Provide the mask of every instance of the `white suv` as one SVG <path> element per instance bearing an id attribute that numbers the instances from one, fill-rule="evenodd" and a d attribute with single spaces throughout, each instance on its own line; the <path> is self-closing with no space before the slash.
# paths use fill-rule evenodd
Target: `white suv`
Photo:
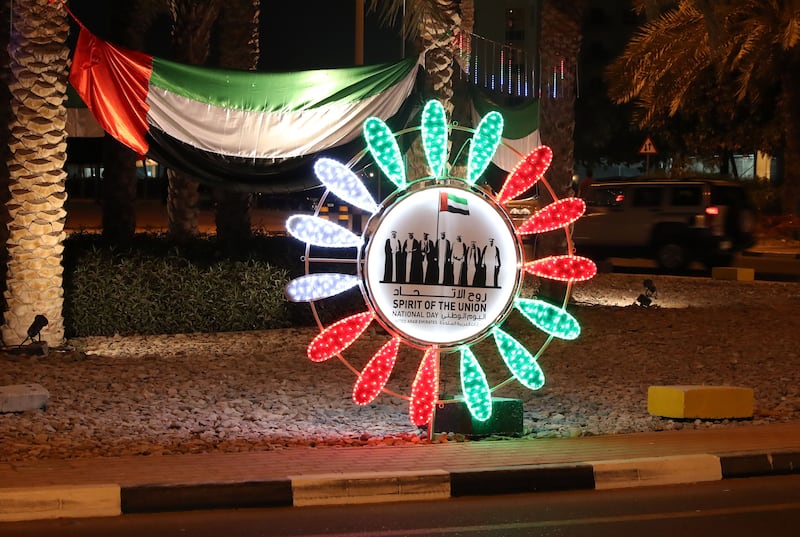
<path id="1" fill-rule="evenodd" d="M 734 253 L 753 245 L 754 209 L 742 185 L 729 181 L 696 178 L 679 180 L 639 180 L 608 182 L 599 181 L 590 185 L 584 196 L 587 206 L 586 214 L 574 224 L 573 238 L 577 253 L 590 256 L 643 257 L 655 259 L 662 270 L 679 272 L 695 259 L 709 266 L 729 263 Z"/>

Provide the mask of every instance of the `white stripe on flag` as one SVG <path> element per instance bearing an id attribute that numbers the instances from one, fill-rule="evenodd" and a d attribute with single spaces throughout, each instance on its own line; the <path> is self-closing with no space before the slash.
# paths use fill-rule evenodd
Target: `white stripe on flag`
<path id="1" fill-rule="evenodd" d="M 192 100 L 157 87 L 151 87 L 147 98 L 149 123 L 174 138 L 201 150 L 246 158 L 286 158 L 306 155 L 349 142 L 361 134 L 364 121 L 371 116 L 387 119 L 396 113 L 412 91 L 416 78 L 417 69 L 413 69 L 405 78 L 385 91 L 356 102 L 341 100 L 311 109 L 264 112 L 227 109 Z"/>

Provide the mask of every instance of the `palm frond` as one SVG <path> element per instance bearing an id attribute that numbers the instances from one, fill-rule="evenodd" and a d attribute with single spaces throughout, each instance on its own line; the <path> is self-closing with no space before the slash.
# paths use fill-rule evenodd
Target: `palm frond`
<path id="1" fill-rule="evenodd" d="M 377 13 L 381 24 L 390 27 L 396 27 L 398 22 L 402 22 L 403 39 L 409 39 L 417 37 L 422 21 L 431 20 L 441 23 L 447 23 L 447 17 L 442 12 L 440 2 L 436 0 L 369 0 L 369 10 Z"/>
<path id="2" fill-rule="evenodd" d="M 707 37 L 702 21 L 702 15 L 688 3 L 681 2 L 679 7 L 665 13 L 657 19 L 645 24 L 630 40 L 622 55 L 609 66 L 607 73 L 609 80 L 609 97 L 618 104 L 634 101 L 653 88 L 664 85 L 671 86 L 668 81 L 673 79 L 691 80 L 691 74 L 705 67 L 709 60 Z M 681 73 L 675 71 L 686 71 Z"/>

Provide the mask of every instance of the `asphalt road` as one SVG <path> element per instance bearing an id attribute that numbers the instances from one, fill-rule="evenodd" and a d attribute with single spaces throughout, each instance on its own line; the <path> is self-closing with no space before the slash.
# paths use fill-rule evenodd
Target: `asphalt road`
<path id="1" fill-rule="evenodd" d="M 108 518 L 40 521 L 0 524 L 0 535 L 7 537 L 29 537 L 47 535 L 83 537 L 95 536 L 138 537 L 144 535 L 198 537 L 298 537 L 500 536 L 507 537 L 558 536 L 563 537 L 615 537 L 623 535 L 655 537 L 703 537 L 722 535 L 733 537 L 768 535 L 772 537 L 796 536 L 800 525 L 800 475 L 734 479 L 694 485 L 634 488 L 605 491 L 580 491 L 460 498 L 439 501 L 337 506 L 203 511 L 130 515 Z"/>

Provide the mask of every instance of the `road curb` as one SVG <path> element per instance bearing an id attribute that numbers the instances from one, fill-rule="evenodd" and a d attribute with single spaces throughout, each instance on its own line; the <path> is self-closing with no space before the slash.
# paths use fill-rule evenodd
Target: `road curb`
<path id="1" fill-rule="evenodd" d="M 0 488 L 0 522 L 10 522 L 62 518 L 81 518 L 117 516 L 122 514 L 120 503 L 120 486 L 115 484 L 93 484 L 91 485 L 58 485 L 34 487 Z"/>
<path id="2" fill-rule="evenodd" d="M 449 498 L 451 494 L 449 473 L 443 470 L 430 470 L 421 472 L 363 473 L 307 475 L 291 478 L 292 488 L 292 502 L 294 506 L 331 505 L 441 499 Z"/>
<path id="3" fill-rule="evenodd" d="M 751 257 L 772 257 L 784 259 L 800 259 L 800 253 L 792 252 L 776 252 L 754 251 L 744 251 L 740 252 L 740 256 Z"/>
<path id="4" fill-rule="evenodd" d="M 259 507 L 271 507 L 292 506 L 292 482 L 288 479 L 279 480 L 227 483 L 190 484 L 182 485 L 161 485 L 157 484 L 122 488 L 120 494 L 120 502 L 123 514 L 170 511 Z"/>
<path id="5" fill-rule="evenodd" d="M 552 491 L 593 489 L 595 485 L 593 469 L 590 464 L 579 463 L 566 465 L 543 465 L 521 466 L 476 470 L 454 471 L 450 473 L 450 486 L 452 496 L 472 496 Z"/>
<path id="6" fill-rule="evenodd" d="M 719 457 L 723 478 L 731 478 L 748 477 L 764 475 L 776 475 L 796 473 L 800 472 L 800 452 L 789 451 L 764 454 L 755 454 L 751 453 L 731 454 Z"/>
<path id="7" fill-rule="evenodd" d="M 778 451 L 763 453 L 701 454 L 557 464 L 528 465 L 458 470 L 428 470 L 420 472 L 364 473 L 303 475 L 274 480 L 220 483 L 136 485 L 127 487 L 114 484 L 17 488 L 0 488 L 0 522 L 25 521 L 42 519 L 111 516 L 137 513 L 258 507 L 287 507 L 443 499 L 451 497 L 475 496 L 573 490 L 598 490 L 672 484 L 685 484 L 726 479 L 800 473 L 800 451 Z"/>
<path id="8" fill-rule="evenodd" d="M 719 457 L 707 454 L 673 456 L 620 460 L 600 461 L 591 463 L 594 469 L 595 489 L 601 490 L 647 486 L 668 485 L 687 483 L 695 483 L 721 480 L 723 476 Z"/>

